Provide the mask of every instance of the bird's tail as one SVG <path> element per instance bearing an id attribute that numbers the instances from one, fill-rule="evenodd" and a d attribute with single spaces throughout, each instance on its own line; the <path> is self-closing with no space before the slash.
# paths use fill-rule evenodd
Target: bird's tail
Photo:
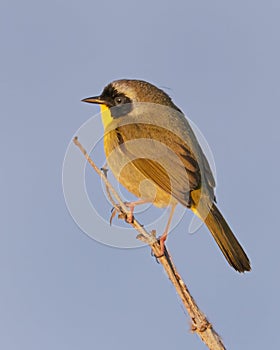
<path id="1" fill-rule="evenodd" d="M 246 254 L 235 236 L 224 218 L 214 203 L 207 207 L 209 208 L 205 213 L 205 208 L 207 204 L 200 205 L 196 208 L 192 208 L 195 213 L 204 221 L 214 238 L 225 257 L 230 265 L 239 272 L 251 271 L 250 262 Z"/>

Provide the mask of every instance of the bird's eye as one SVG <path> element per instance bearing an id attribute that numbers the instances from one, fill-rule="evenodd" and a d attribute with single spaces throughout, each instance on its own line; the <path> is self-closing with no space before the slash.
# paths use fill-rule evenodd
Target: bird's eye
<path id="1" fill-rule="evenodd" d="M 114 99 L 115 105 L 119 105 L 124 104 L 126 100 L 124 96 L 116 96 Z"/>

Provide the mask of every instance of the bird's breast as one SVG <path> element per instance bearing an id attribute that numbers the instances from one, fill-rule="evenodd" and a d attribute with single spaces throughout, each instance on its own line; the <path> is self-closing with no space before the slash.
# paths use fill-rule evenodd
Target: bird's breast
<path id="1" fill-rule="evenodd" d="M 137 158 L 132 157 L 124 150 L 127 145 L 123 140 L 117 129 L 105 133 L 104 138 L 104 147 L 107 163 L 117 181 L 131 193 L 137 197 L 152 203 L 158 207 L 167 207 L 172 203 L 177 201 L 168 193 L 158 186 L 150 179 L 146 176 L 136 167 L 135 162 Z"/>

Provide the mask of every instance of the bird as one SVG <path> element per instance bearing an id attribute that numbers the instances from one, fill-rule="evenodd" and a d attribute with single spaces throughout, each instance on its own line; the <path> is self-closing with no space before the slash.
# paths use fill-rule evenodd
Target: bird
<path id="1" fill-rule="evenodd" d="M 104 149 L 107 163 L 116 179 L 131 193 L 139 199 L 128 204 L 130 211 L 129 221 L 133 220 L 133 210 L 136 205 L 144 203 L 151 203 L 155 206 L 161 208 L 170 207 L 170 214 L 166 228 L 159 241 L 163 251 L 172 218 L 176 205 L 180 204 L 189 209 L 205 223 L 229 264 L 238 272 L 251 271 L 250 261 L 216 204 L 215 189 L 215 180 L 208 161 L 189 122 L 182 111 L 176 106 L 169 95 L 163 90 L 144 80 L 126 79 L 112 81 L 105 87 L 100 95 L 83 99 L 83 102 L 98 104 L 101 110 L 101 116 L 104 129 Z"/>

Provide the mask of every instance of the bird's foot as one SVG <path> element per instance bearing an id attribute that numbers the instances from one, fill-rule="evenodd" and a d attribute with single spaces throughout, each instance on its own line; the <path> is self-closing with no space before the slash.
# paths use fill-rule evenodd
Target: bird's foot
<path id="1" fill-rule="evenodd" d="M 160 250 L 159 254 L 156 255 L 153 251 L 151 251 L 151 255 L 155 257 L 157 262 L 158 262 L 158 259 L 164 256 L 165 256 L 166 250 L 165 246 L 165 242 L 167 238 L 167 233 L 165 233 L 157 239 L 158 243 L 160 246 Z M 154 229 L 151 233 L 154 237 L 156 236 L 156 232 Z"/>
<path id="2" fill-rule="evenodd" d="M 129 203 L 123 203 L 129 208 L 129 212 L 125 214 L 120 206 L 116 207 L 113 207 L 111 210 L 111 216 L 109 221 L 111 226 L 113 220 L 117 213 L 118 212 L 119 212 L 118 217 L 118 219 L 123 219 L 128 223 L 132 224 L 134 220 L 133 209 L 134 211 L 134 206 Z"/>
<path id="3" fill-rule="evenodd" d="M 138 199 L 140 200 L 129 202 L 124 202 L 124 203 L 129 210 L 129 211 L 126 216 L 126 222 L 132 224 L 134 220 L 134 210 L 137 205 L 139 205 L 147 203 L 148 201 L 144 199 Z"/>
<path id="4" fill-rule="evenodd" d="M 169 233 L 165 232 L 164 232 L 162 236 L 159 237 L 158 242 L 160 246 L 160 254 L 155 258 L 159 258 L 165 255 L 165 242 L 167 238 L 167 234 Z"/>
<path id="5" fill-rule="evenodd" d="M 133 215 L 136 204 L 136 202 L 126 202 L 124 203 L 129 210 L 129 211 L 125 216 L 125 221 L 130 224 L 134 222 L 134 215 Z"/>

